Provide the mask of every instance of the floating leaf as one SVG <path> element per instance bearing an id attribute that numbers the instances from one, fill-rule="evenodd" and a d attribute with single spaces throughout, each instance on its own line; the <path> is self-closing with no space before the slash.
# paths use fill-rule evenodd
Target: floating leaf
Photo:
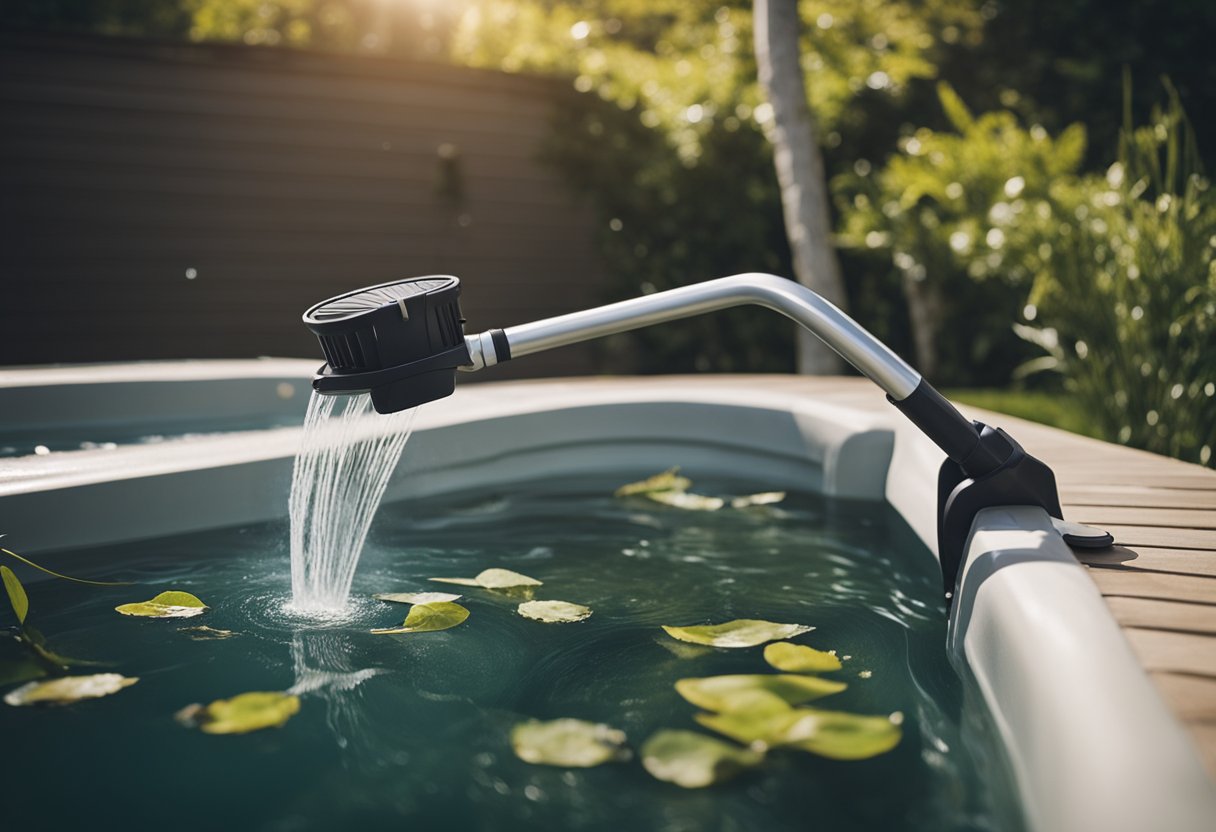
<path id="1" fill-rule="evenodd" d="M 889 751 L 899 744 L 902 734 L 901 728 L 896 720 L 885 716 L 866 716 L 840 712 L 803 709 L 807 715 L 788 731 L 789 737 L 783 744 L 821 756 L 839 760 L 857 760 L 869 758 Z M 806 738 L 798 738 L 804 732 Z"/>
<path id="2" fill-rule="evenodd" d="M 762 620 L 740 619 L 714 625 L 696 625 L 684 627 L 663 626 L 664 631 L 674 638 L 691 643 L 724 648 L 741 648 L 754 646 L 770 641 L 791 638 L 814 629 L 813 627 L 796 624 L 782 624 Z"/>
<path id="3" fill-rule="evenodd" d="M 483 570 L 476 578 L 477 583 L 484 588 L 493 589 L 506 589 L 521 586 L 541 586 L 542 582 L 528 576 L 509 570 L 497 568 Z"/>
<path id="4" fill-rule="evenodd" d="M 372 629 L 373 634 L 401 634 L 442 631 L 457 626 L 469 618 L 469 611 L 461 605 L 449 602 L 428 603 L 412 606 L 401 628 Z"/>
<path id="5" fill-rule="evenodd" d="M 736 710 L 743 706 L 739 697 L 749 692 L 760 691 L 774 695 L 792 706 L 843 691 L 847 687 L 846 683 L 816 677 L 787 674 L 743 674 L 681 679 L 675 685 L 677 692 L 690 703 L 710 711 L 720 712 Z"/>
<path id="6" fill-rule="evenodd" d="M 435 592 L 418 592 L 414 593 L 388 593 L 376 594 L 372 597 L 378 600 L 395 603 L 402 603 L 414 605 L 434 603 L 451 602 L 459 600 L 462 596 L 458 594 Z"/>
<path id="7" fill-rule="evenodd" d="M 103 697 L 116 692 L 137 682 L 138 678 L 130 678 L 114 673 L 106 673 L 84 676 L 68 676 L 45 682 L 31 682 L 8 693 L 4 698 L 5 703 L 14 706 L 21 706 L 39 704 L 68 704 L 84 699 Z"/>
<path id="8" fill-rule="evenodd" d="M 742 706 L 743 696 L 735 700 L 736 709 L 720 713 L 701 713 L 694 715 L 694 719 L 701 725 L 757 750 L 764 749 L 781 744 L 782 740 L 801 717 L 799 713 L 778 697 L 773 697 L 775 705 L 766 700 L 766 708 L 752 710 Z"/>
<path id="9" fill-rule="evenodd" d="M 502 590 L 520 587 L 530 587 L 541 586 L 542 582 L 528 576 L 509 570 L 498 568 L 491 568 L 483 571 L 475 578 L 429 578 L 433 581 L 468 586 L 473 586 L 496 590 Z"/>
<path id="10" fill-rule="evenodd" d="M 778 670 L 794 673 L 807 673 L 831 671 L 840 669 L 842 665 L 839 659 L 834 653 L 821 651 L 802 645 L 797 645 L 787 642 L 778 642 L 766 646 L 764 650 L 764 660 Z"/>
<path id="11" fill-rule="evenodd" d="M 763 753 L 737 747 L 695 732 L 676 730 L 663 730 L 653 735 L 641 748 L 643 765 L 651 775 L 660 780 L 674 783 L 685 788 L 700 788 L 728 779 L 743 770 L 758 765 L 763 759 Z"/>
<path id="12" fill-rule="evenodd" d="M 659 491 L 644 494 L 649 499 L 670 506 L 686 510 L 703 511 L 715 511 L 724 507 L 725 501 L 720 498 L 705 496 L 682 491 Z"/>
<path id="13" fill-rule="evenodd" d="M 565 767 L 590 767 L 609 762 L 627 760 L 631 754 L 625 746 L 626 737 L 623 732 L 606 725 L 568 718 L 545 722 L 534 720 L 514 726 L 511 735 L 512 746 L 517 756 L 525 762 Z"/>
<path id="14" fill-rule="evenodd" d="M 0 566 L 0 575 L 19 624 L 24 624 L 29 606 L 28 598 L 23 586 L 13 571 L 8 566 Z"/>
<path id="15" fill-rule="evenodd" d="M 647 494 L 656 492 L 675 491 L 680 492 L 684 491 L 691 485 L 691 481 L 685 477 L 678 476 L 679 468 L 674 467 L 665 471 L 638 482 L 631 483 L 620 487 L 614 492 L 614 496 L 619 497 Z"/>
<path id="16" fill-rule="evenodd" d="M 788 747 L 835 759 L 846 760 L 864 759 L 889 751 L 897 745 L 901 737 L 901 730 L 896 720 L 882 716 L 868 716 L 806 708 L 787 708 L 783 711 L 752 712 L 742 709 L 720 714 L 699 714 L 694 717 L 698 723 L 754 748 Z"/>
<path id="17" fill-rule="evenodd" d="M 131 616 L 161 618 L 182 618 L 200 615 L 208 608 L 200 599 L 189 593 L 181 591 L 167 591 L 159 594 L 150 601 L 124 604 L 115 608 L 119 613 Z"/>
<path id="18" fill-rule="evenodd" d="M 281 726 L 300 710 L 300 701 L 297 696 L 281 692 L 248 692 L 229 699 L 215 701 L 205 706 L 194 704 L 183 709 L 176 715 L 179 722 L 211 734 L 242 734 L 261 729 Z"/>
<path id="19" fill-rule="evenodd" d="M 215 628 L 205 625 L 194 626 L 178 628 L 178 632 L 186 633 L 193 640 L 199 641 L 212 640 L 220 640 L 230 638 L 240 634 L 230 630 Z"/>
<path id="20" fill-rule="evenodd" d="M 562 601 L 550 600 L 530 601 L 518 605 L 517 612 L 523 617 L 548 623 L 558 623 L 582 621 L 591 616 L 592 610 L 586 606 Z"/>
<path id="21" fill-rule="evenodd" d="M 768 505 L 782 502 L 786 496 L 786 492 L 777 491 L 775 492 L 765 492 L 732 498 L 730 502 L 732 508 L 738 509 L 756 506 Z"/>

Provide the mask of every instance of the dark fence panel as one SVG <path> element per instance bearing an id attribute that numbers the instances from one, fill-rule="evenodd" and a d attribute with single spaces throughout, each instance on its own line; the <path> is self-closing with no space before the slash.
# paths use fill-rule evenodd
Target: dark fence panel
<path id="1" fill-rule="evenodd" d="M 554 110 L 571 92 L 548 80 L 411 62 L 244 47 L 8 34 L 0 34 L 0 364 L 198 357 L 320 354 L 298 318 L 309 304 L 347 289 L 416 274 L 446 273 L 461 276 L 470 332 L 582 308 L 603 299 L 604 275 L 595 255 L 591 214 L 538 158 Z M 586 372 L 594 368 L 588 350 L 572 349 L 520 363 L 515 374 Z"/>

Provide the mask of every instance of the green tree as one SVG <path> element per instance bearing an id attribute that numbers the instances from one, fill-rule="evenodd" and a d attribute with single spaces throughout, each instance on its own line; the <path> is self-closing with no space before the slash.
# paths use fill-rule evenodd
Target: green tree
<path id="1" fill-rule="evenodd" d="M 766 135 L 773 136 L 774 110 L 757 81 L 750 3 L 641 2 L 634 0 L 579 2 L 480 2 L 465 17 L 452 47 L 454 59 L 479 66 L 572 75 L 576 90 L 597 95 L 658 137 L 650 142 L 594 141 L 602 155 L 591 158 L 574 150 L 575 136 L 567 132 L 556 157 L 588 189 L 613 224 L 620 244 L 609 247 L 611 265 L 627 284 L 653 290 L 732 271 L 764 268 L 790 274 L 788 244 L 772 245 L 773 232 L 757 230 L 748 247 L 733 248 L 737 235 L 721 235 L 722 227 L 734 223 L 755 229 L 755 219 L 780 222 L 780 213 L 764 200 L 779 199 Z M 934 74 L 933 54 L 942 30 L 973 31 L 979 16 L 965 3 L 817 2 L 799 4 L 803 32 L 801 48 L 808 103 L 828 145 L 841 142 L 837 126 L 847 117 L 857 121 L 847 106 L 863 94 L 898 100 L 913 80 Z M 683 224 L 670 239 L 655 240 L 652 227 L 667 224 L 675 200 L 689 200 L 678 214 Z M 610 185 L 617 180 L 643 194 L 653 193 L 659 198 L 638 206 Z M 578 172 L 578 164 L 614 168 L 602 176 Z M 695 356 L 695 365 L 725 368 L 716 356 Z M 717 147 L 747 146 L 745 156 L 722 154 Z M 622 119 L 601 116 L 594 122 L 597 131 L 609 122 L 623 128 Z M 668 148 L 684 169 L 698 173 L 685 175 L 663 154 Z M 673 366 L 684 366 L 687 357 L 665 356 Z M 644 252 L 643 256 L 612 257 L 613 252 Z M 761 265 L 779 255 L 781 268 Z M 756 154 L 768 158 L 763 166 L 754 164 Z M 711 222 L 709 235 L 697 234 Z"/>

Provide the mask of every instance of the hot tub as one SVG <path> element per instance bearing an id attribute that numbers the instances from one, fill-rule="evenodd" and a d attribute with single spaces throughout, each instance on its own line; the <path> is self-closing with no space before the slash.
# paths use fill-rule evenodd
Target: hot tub
<path id="1" fill-rule="evenodd" d="M 887 502 L 928 549 L 936 552 L 935 479 L 942 453 L 880 403 L 882 396 L 865 382 L 823 382 L 787 377 L 709 377 L 598 379 L 470 385 L 419 410 L 413 436 L 385 499 L 398 502 L 593 474 L 622 480 L 675 462 L 705 478 L 747 475 L 774 488 L 813 492 L 838 501 Z M 1097 592 L 1041 509 L 989 508 L 978 516 L 967 544 L 962 579 L 950 608 L 945 650 L 990 714 L 1008 757 L 1026 825 L 1035 830 L 1208 829 L 1216 812 L 1212 787 L 1183 731 L 1151 687 Z M 86 563 L 90 550 L 109 545 L 283 518 L 308 381 L 316 362 L 198 362 L 0 371 L 0 434 L 28 439 L 53 428 L 57 450 L 0 459 L 0 494 L 9 546 L 49 565 Z"/>

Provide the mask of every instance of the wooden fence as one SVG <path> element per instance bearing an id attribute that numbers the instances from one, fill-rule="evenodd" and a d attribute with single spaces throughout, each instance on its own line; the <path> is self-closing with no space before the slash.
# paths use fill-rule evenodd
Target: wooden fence
<path id="1" fill-rule="evenodd" d="M 574 93 L 555 81 L 438 65 L 287 50 L 4 33 L 0 43 L 0 364 L 265 355 L 320 355 L 298 318 L 309 304 L 345 290 L 411 275 L 441 273 L 461 276 L 469 331 L 517 323 L 602 301 L 605 277 L 594 252 L 592 215 L 539 158 L 554 109 Z M 589 351 L 572 349 L 520 363 L 517 374 L 585 372 L 594 368 Z"/>

